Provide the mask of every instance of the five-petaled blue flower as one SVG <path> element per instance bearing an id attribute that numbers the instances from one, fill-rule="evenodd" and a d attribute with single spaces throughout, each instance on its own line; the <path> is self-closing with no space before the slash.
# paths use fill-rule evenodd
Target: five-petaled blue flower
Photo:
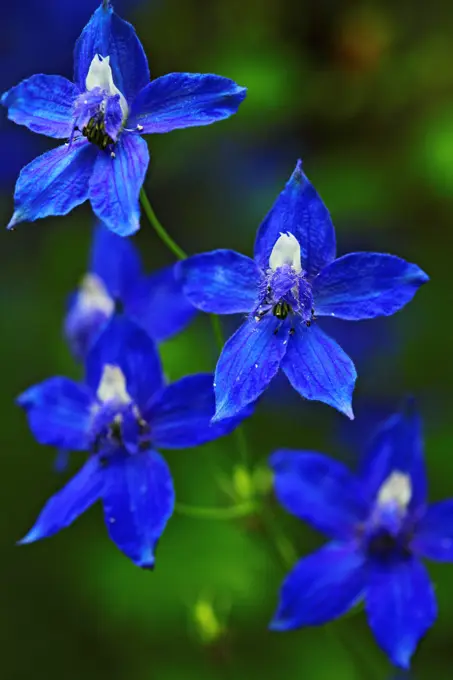
<path id="1" fill-rule="evenodd" d="M 103 501 L 107 529 L 112 540 L 138 567 L 153 568 L 155 547 L 174 509 L 174 493 L 171 475 L 166 463 L 155 448 L 179 449 L 196 446 L 229 433 L 243 418 L 250 414 L 250 409 L 227 422 L 214 425 L 210 423 L 215 409 L 212 374 L 200 374 L 189 376 L 169 385 L 164 384 L 161 365 L 155 344 L 144 330 L 125 317 L 114 317 L 89 352 L 86 362 L 86 383 L 81 384 L 63 377 L 55 377 L 29 389 L 19 397 L 18 402 L 27 412 L 30 428 L 39 443 L 69 450 L 90 452 L 89 459 L 75 477 L 45 505 L 34 526 L 21 542 L 29 543 L 54 534 L 71 523 L 98 499 Z"/>
<path id="2" fill-rule="evenodd" d="M 359 601 L 364 599 L 369 624 L 379 644 L 395 665 L 407 669 L 419 640 L 434 623 L 437 613 L 434 591 L 420 557 L 453 563 L 453 499 L 428 505 L 421 424 L 412 404 L 408 404 L 404 412 L 394 415 L 377 431 L 357 477 L 353 476 L 345 466 L 323 455 L 309 451 L 278 451 L 271 456 L 270 464 L 275 474 L 275 489 L 278 500 L 289 512 L 306 521 L 330 537 L 331 541 L 317 552 L 299 561 L 283 582 L 279 606 L 271 625 L 272 630 L 284 631 L 309 625 L 321 625 L 344 614 Z"/>
<path id="3" fill-rule="evenodd" d="M 139 229 L 139 192 L 144 180 L 149 160 L 148 146 L 139 134 L 168 132 L 175 129 L 209 124 L 235 114 L 247 91 L 229 79 L 210 74 L 173 73 L 151 81 L 146 56 L 133 27 L 118 17 L 108 3 L 103 3 L 94 14 L 82 33 L 75 46 L 75 78 L 73 83 L 60 76 L 35 75 L 5 93 L 1 100 L 11 120 L 50 137 L 69 140 L 65 144 L 38 157 L 21 171 L 15 190 L 15 209 L 9 228 L 22 221 L 31 221 L 51 215 L 64 215 L 89 198 L 95 214 L 113 231 L 122 236 L 131 234 Z"/>
<path id="4" fill-rule="evenodd" d="M 254 260 L 231 250 L 220 250 L 194 256 L 178 264 L 178 270 L 184 284 L 184 291 L 194 306 L 206 312 L 221 314 L 248 313 L 248 318 L 227 342 L 220 356 L 215 373 L 216 421 L 232 416 L 260 396 L 281 367 L 294 388 L 305 398 L 325 402 L 353 418 L 351 401 L 356 377 L 355 366 L 337 343 L 320 329 L 316 322 L 317 317 L 328 316 L 349 320 L 358 320 L 393 314 L 411 300 L 419 286 L 428 280 L 428 276 L 417 266 L 392 255 L 376 253 L 352 253 L 335 259 L 336 248 L 335 233 L 327 208 L 303 172 L 300 160 L 292 176 L 258 231 Z"/>
<path id="5" fill-rule="evenodd" d="M 143 275 L 139 254 L 129 239 L 125 239 L 113 233 L 100 223 L 95 229 L 88 273 L 83 277 L 78 291 L 71 295 L 69 306 L 65 321 L 65 333 L 72 351 L 77 359 L 83 358 L 106 324 L 116 312 L 122 312 L 141 326 L 157 342 L 164 341 L 180 331 L 190 322 L 196 311 L 182 292 L 181 282 L 176 279 L 174 266 L 165 267 L 148 276 Z"/>

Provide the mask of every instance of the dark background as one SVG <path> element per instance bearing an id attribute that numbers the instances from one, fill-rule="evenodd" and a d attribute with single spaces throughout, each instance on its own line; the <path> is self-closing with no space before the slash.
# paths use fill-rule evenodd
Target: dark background
<path id="1" fill-rule="evenodd" d="M 453 209 L 453 8 L 446 1 L 346 2 L 274 0 L 147 0 L 116 3 L 116 9 L 135 24 L 148 56 L 153 77 L 173 71 L 215 72 L 248 86 L 248 96 L 236 117 L 210 127 L 150 137 L 151 163 L 145 186 L 161 221 L 189 253 L 226 246 L 251 254 L 256 229 L 291 173 L 298 157 L 332 213 L 341 253 L 360 248 L 392 252 L 420 265 L 432 279 L 395 318 L 337 326 L 338 338 L 357 363 L 360 375 L 355 395 L 356 422 L 352 423 L 325 405 L 304 402 L 280 381 L 270 390 L 245 428 L 254 469 L 253 481 L 264 490 L 269 481 L 264 462 L 275 447 L 313 448 L 353 463 L 377 416 L 392 411 L 407 392 L 416 395 L 424 417 L 431 499 L 453 496 L 452 227 Z M 255 680 L 325 680 L 390 680 L 395 675 L 373 640 L 362 612 L 322 628 L 280 634 L 267 632 L 285 567 L 259 519 L 219 522 L 173 516 L 161 541 L 154 573 L 139 571 L 108 541 L 99 506 L 53 539 L 19 549 L 14 544 L 30 527 L 43 503 L 65 480 L 53 471 L 54 451 L 36 445 L 13 398 L 23 389 L 52 374 L 79 376 L 61 334 L 66 297 L 80 279 L 87 263 L 92 217 L 88 204 L 66 217 L 20 225 L 15 232 L 1 234 L 1 352 L 0 673 L 2 678 L 48 680 Z M 97 6 L 96 0 L 4 2 L 0 26 L 0 89 L 5 90 L 35 72 L 71 74 L 73 42 Z M 250 481 L 242 470 L 234 436 L 200 449 L 168 453 L 179 501 L 201 505 L 226 505 L 249 493 Z M 453 567 L 430 564 L 439 602 L 439 619 L 414 658 L 414 679 L 452 677 Z M 12 191 L 19 168 L 54 143 L 8 122 L 1 112 L 0 221 L 6 225 L 13 210 Z M 169 378 L 214 368 L 217 354 L 206 319 L 198 318 L 185 333 L 161 347 Z M 267 510 L 298 556 L 318 547 L 323 539 L 276 507 L 270 495 Z M 143 216 L 141 232 L 135 239 L 150 270 L 173 261 Z"/>

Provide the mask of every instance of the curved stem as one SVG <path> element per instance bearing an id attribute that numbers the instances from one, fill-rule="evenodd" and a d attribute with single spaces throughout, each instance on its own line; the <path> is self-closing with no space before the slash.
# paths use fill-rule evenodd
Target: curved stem
<path id="1" fill-rule="evenodd" d="M 174 241 L 160 222 L 157 217 L 147 196 L 143 186 L 140 191 L 140 200 L 145 213 L 151 225 L 164 243 L 179 260 L 185 260 L 188 256 L 184 250 Z M 219 317 L 214 314 L 210 314 L 210 318 L 213 331 L 219 350 L 222 351 L 225 341 Z M 239 452 L 243 460 L 244 464 L 247 464 L 248 456 L 246 439 L 243 431 L 238 427 L 234 432 Z"/>
<path id="2" fill-rule="evenodd" d="M 211 325 L 213 330 L 213 332 L 219 351 L 221 351 L 225 343 L 221 322 L 219 316 L 214 314 L 210 314 Z"/>
<path id="3" fill-rule="evenodd" d="M 183 260 L 187 258 L 187 254 L 185 252 L 171 237 L 159 221 L 143 188 L 140 191 L 140 200 L 145 213 L 150 223 L 163 242 L 164 242 L 171 251 L 179 260 Z"/>
<path id="4" fill-rule="evenodd" d="M 182 503 L 175 503 L 175 511 L 181 515 L 192 517 L 215 520 L 227 520 L 249 516 L 258 510 L 258 505 L 252 502 L 248 502 L 227 507 L 208 507 L 194 506 Z"/>

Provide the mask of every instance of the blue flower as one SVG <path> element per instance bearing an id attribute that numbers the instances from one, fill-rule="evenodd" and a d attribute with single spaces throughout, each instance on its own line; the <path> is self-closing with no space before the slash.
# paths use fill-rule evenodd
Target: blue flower
<path id="1" fill-rule="evenodd" d="M 139 134 L 168 132 L 175 129 L 204 125 L 226 118 L 235 113 L 246 94 L 246 90 L 229 79 L 210 74 L 172 73 L 151 82 L 146 56 L 132 26 L 118 17 L 109 6 L 100 6 L 83 31 L 75 47 L 75 71 L 74 84 L 61 76 L 35 75 L 5 93 L 1 101 L 8 109 L 9 118 L 33 131 L 69 142 L 38 157 L 21 171 L 15 190 L 15 210 L 9 228 L 24 220 L 32 221 L 46 216 L 66 214 L 89 198 L 95 215 L 113 231 L 122 236 L 133 234 L 139 227 L 139 192 L 144 180 L 149 160 L 148 146 Z"/>
<path id="2" fill-rule="evenodd" d="M 354 253 L 335 259 L 336 247 L 334 228 L 328 212 L 321 199 L 303 172 L 300 160 L 292 176 L 259 229 L 256 240 L 254 260 L 230 250 L 219 250 L 195 256 L 178 264 L 178 275 L 183 279 L 184 291 L 194 306 L 206 312 L 221 314 L 248 313 L 248 318 L 227 342 L 218 361 L 215 377 L 216 407 L 215 420 L 230 417 L 260 396 L 281 367 L 295 390 L 304 398 L 325 402 L 352 418 L 351 400 L 356 377 L 355 368 L 351 360 L 334 340 L 322 331 L 316 321 L 318 317 L 328 316 L 348 320 L 366 319 L 393 314 L 411 300 L 419 286 L 428 280 L 428 276 L 417 266 L 392 255 L 375 253 Z"/>
<path id="3" fill-rule="evenodd" d="M 102 500 L 109 535 L 119 548 L 139 567 L 153 568 L 155 547 L 174 509 L 174 493 L 171 475 L 167 465 L 156 448 L 178 449 L 197 446 L 231 432 L 250 410 L 226 422 L 214 425 L 210 423 L 214 410 L 213 375 L 199 374 L 186 377 L 170 385 L 164 385 L 161 365 L 155 345 L 144 330 L 125 317 L 114 317 L 89 352 L 86 362 L 86 380 L 84 385 L 63 377 L 55 377 L 28 389 L 17 400 L 26 412 L 31 430 L 39 443 L 67 450 L 90 452 L 89 459 L 67 485 L 47 502 L 33 527 L 20 543 L 28 543 L 50 536 L 67 526 L 96 501 Z"/>
<path id="4" fill-rule="evenodd" d="M 281 589 L 279 606 L 271 625 L 272 630 L 284 631 L 308 625 L 321 625 L 344 614 L 360 600 L 364 600 L 368 621 L 378 643 L 395 665 L 406 669 L 420 639 L 434 623 L 437 613 L 434 591 L 420 558 L 424 557 L 443 562 L 453 562 L 453 499 L 427 505 L 427 486 L 420 419 L 412 404 L 408 404 L 404 412 L 394 415 L 377 431 L 357 476 L 353 476 L 345 466 L 323 455 L 309 451 L 278 451 L 271 456 L 270 463 L 275 475 L 275 489 L 278 500 L 290 512 L 327 535 L 332 540 L 317 552 L 300 560 L 286 578 Z"/>
<path id="5" fill-rule="evenodd" d="M 36 2 L 36 0 L 21 0 L 21 2 L 7 2 L 2 4 L 2 67 L 0 71 L 0 93 L 30 74 L 30 69 L 41 73 L 58 71 L 66 77 L 70 77 L 73 67 L 71 54 L 67 46 L 74 43 L 86 19 L 96 5 L 95 0 L 79 0 L 75 2 Z M 0 142 L 3 158 L 8 160 L 0 165 L 0 187 L 10 191 L 12 181 L 17 175 L 21 167 L 27 163 L 35 156 L 43 151 L 43 139 L 29 134 L 22 127 L 12 128 L 0 117 Z M 138 5 L 140 0 L 115 0 L 116 11 L 130 12 Z"/>
<path id="6" fill-rule="evenodd" d="M 196 311 L 183 294 L 181 283 L 175 278 L 175 266 L 164 267 L 148 277 L 143 275 L 140 258 L 130 239 L 125 239 L 113 233 L 100 223 L 95 229 L 88 273 L 84 276 L 77 292 L 71 295 L 69 306 L 65 321 L 65 333 L 74 355 L 79 359 L 83 358 L 106 324 L 115 313 L 121 311 L 141 326 L 157 342 L 164 341 L 180 331 L 190 322 Z"/>

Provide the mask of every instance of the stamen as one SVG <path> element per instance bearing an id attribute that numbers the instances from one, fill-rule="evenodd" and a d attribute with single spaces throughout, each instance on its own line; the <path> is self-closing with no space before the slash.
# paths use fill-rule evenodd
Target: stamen
<path id="1" fill-rule="evenodd" d="M 273 309 L 273 315 L 282 320 L 286 319 L 289 314 L 292 313 L 292 309 L 290 305 L 285 301 L 281 301 L 276 304 Z"/>

